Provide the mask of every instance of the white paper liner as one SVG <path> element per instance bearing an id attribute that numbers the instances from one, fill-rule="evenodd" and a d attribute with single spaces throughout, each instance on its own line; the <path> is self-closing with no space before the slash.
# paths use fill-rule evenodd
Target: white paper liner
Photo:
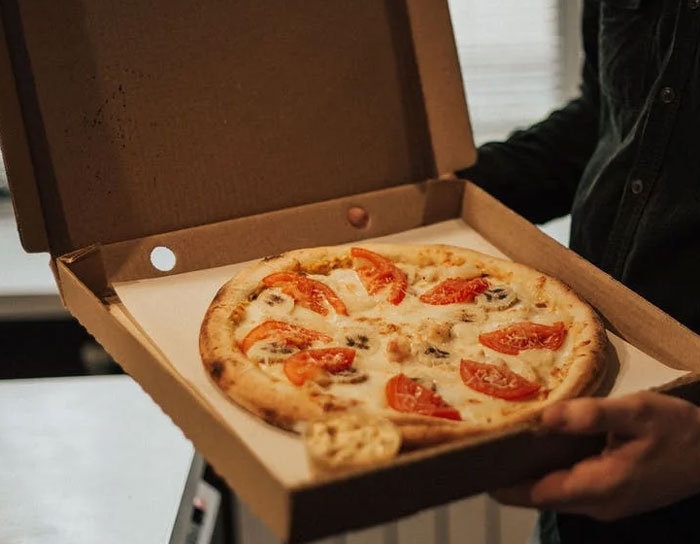
<path id="1" fill-rule="evenodd" d="M 186 381 L 190 383 L 210 405 L 215 408 L 277 478 L 290 487 L 310 479 L 311 475 L 302 442 L 295 435 L 275 428 L 261 421 L 236 405 L 217 389 L 203 368 L 198 349 L 198 337 L 201 322 L 209 305 L 219 288 L 247 263 L 233 265 L 153 279 L 116 283 L 113 287 L 130 315 Z M 614 382 L 609 385 L 609 395 L 616 396 L 664 384 L 687 373 L 669 368 L 634 347 L 612 333 L 607 333 L 616 352 L 619 363 Z M 372 240 L 377 241 L 429 244 L 439 243 L 465 247 L 503 258 L 507 257 L 459 218 Z M 121 313 L 118 307 L 112 307 L 112 312 Z"/>

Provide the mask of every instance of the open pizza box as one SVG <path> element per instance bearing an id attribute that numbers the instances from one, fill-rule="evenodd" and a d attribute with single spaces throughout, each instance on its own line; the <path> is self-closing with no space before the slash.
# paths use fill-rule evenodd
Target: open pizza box
<path id="1" fill-rule="evenodd" d="M 611 332 L 615 363 L 608 390 L 613 394 L 656 387 L 698 401 L 700 384 L 688 371 L 700 370 L 700 337 L 556 242 L 474 186 L 463 181 L 436 178 L 473 163 L 475 155 L 446 1 L 431 0 L 328 2 L 324 0 L 219 2 L 86 0 L 2 2 L 0 117 L 3 149 L 22 241 L 28 252 L 48 252 L 64 304 L 162 408 L 238 494 L 282 540 L 304 541 L 385 521 L 564 466 L 601 447 L 602 437 L 543 436 L 524 426 L 495 437 L 471 439 L 403 454 L 389 465 L 332 476 L 311 476 L 300 438 L 262 422 L 226 400 L 204 374 L 196 347 L 199 324 L 212 296 L 240 263 L 290 249 L 344 243 L 386 236 L 395 241 L 464 245 L 525 263 L 565 281 L 599 310 Z M 155 247 L 174 252 L 175 266 L 162 272 L 150 258 Z M 358 229 L 347 220 L 349 207 L 366 209 L 370 223 Z"/>

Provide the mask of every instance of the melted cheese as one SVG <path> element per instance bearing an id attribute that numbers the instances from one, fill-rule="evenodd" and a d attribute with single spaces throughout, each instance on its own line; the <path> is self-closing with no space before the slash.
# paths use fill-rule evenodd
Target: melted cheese
<path id="1" fill-rule="evenodd" d="M 475 277 L 480 271 L 473 266 L 419 268 L 401 264 L 409 278 L 409 288 L 405 298 L 399 306 L 386 302 L 386 289 L 375 296 L 368 295 L 353 269 L 334 269 L 328 276 L 317 275 L 309 276 L 326 284 L 343 300 L 350 316 L 339 315 L 328 305 L 328 315 L 324 316 L 302 307 L 276 288 L 267 289 L 247 305 L 245 317 L 234 333 L 240 342 L 250 330 L 267 319 L 277 319 L 321 332 L 332 337 L 331 343 L 314 342 L 313 347 L 349 346 L 357 350 L 353 368 L 369 377 L 361 383 L 332 383 L 323 387 L 309 381 L 303 387 L 316 388 L 341 398 L 356 400 L 369 409 L 378 410 L 388 409 L 384 391 L 385 384 L 394 375 L 403 373 L 430 388 L 435 383 L 438 395 L 459 411 L 464 420 L 476 423 L 487 423 L 499 406 L 504 410 L 514 410 L 533 401 L 512 402 L 494 398 L 469 389 L 461 380 L 459 369 L 461 358 L 494 364 L 503 364 L 527 379 L 537 381 L 545 388 L 553 388 L 562 378 L 551 371 L 556 367 L 565 367 L 571 358 L 573 348 L 570 334 L 561 348 L 555 352 L 545 349 L 524 351 L 517 356 L 501 354 L 478 343 L 479 334 L 497 329 L 519 321 L 531 321 L 549 325 L 561 320 L 570 325 L 575 317 L 552 304 L 545 308 L 536 308 L 535 303 L 542 298 L 536 287 L 515 281 L 507 282 L 518 294 L 519 302 L 505 310 L 484 312 L 474 303 L 427 306 L 418 297 L 445 279 L 455 277 Z M 252 346 L 248 355 L 258 363 L 262 370 L 278 380 L 286 380 L 282 363 L 287 354 L 274 353 L 275 347 L 264 341 Z M 412 354 L 405 363 L 390 362 L 387 356 L 388 343 L 397 336 L 409 339 Z M 366 348 L 359 348 L 356 340 L 361 337 L 366 338 Z M 461 321 L 465 314 L 475 319 L 471 322 Z"/>

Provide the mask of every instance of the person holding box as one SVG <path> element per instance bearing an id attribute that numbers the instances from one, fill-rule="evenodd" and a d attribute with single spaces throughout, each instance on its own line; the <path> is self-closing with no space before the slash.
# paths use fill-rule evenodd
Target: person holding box
<path id="1" fill-rule="evenodd" d="M 536 125 L 516 132 L 505 142 L 484 144 L 479 150 L 477 164 L 457 175 L 469 179 L 535 223 L 572 213 L 570 247 L 575 251 L 695 331 L 700 330 L 700 168 L 700 0 L 647 1 L 643 0 L 585 0 L 581 17 L 585 55 L 580 96 Z M 608 433 L 606 450 L 569 468 L 493 494 L 504 503 L 545 509 L 538 526 L 542 543 L 605 542 L 700 542 L 700 417 L 700 409 L 690 403 L 664 395 L 646 392 L 613 399 L 583 398 L 562 402 L 547 409 L 542 416 L 543 427 L 569 433 Z"/>

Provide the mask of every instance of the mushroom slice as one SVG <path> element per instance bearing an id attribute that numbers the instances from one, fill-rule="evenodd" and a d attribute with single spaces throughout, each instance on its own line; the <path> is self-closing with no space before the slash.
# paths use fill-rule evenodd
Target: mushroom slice
<path id="1" fill-rule="evenodd" d="M 265 306 L 264 311 L 269 314 L 282 316 L 290 314 L 294 310 L 295 304 L 294 299 L 287 295 L 277 288 L 267 288 L 258 295 L 257 301 Z"/>
<path id="2" fill-rule="evenodd" d="M 369 327 L 360 327 L 352 327 L 345 329 L 339 330 L 335 336 L 337 341 L 343 345 L 356 350 L 358 355 L 372 355 L 380 348 L 381 341 L 376 331 Z"/>
<path id="3" fill-rule="evenodd" d="M 281 363 L 292 354 L 298 351 L 298 349 L 278 341 L 271 340 L 257 343 L 251 347 L 247 354 L 249 358 L 263 365 L 272 365 Z"/>
<path id="4" fill-rule="evenodd" d="M 514 290 L 510 287 L 499 285 L 495 285 L 478 295 L 476 299 L 478 305 L 488 311 L 497 311 L 504 310 L 512 306 L 518 299 L 518 298 Z"/>
<path id="5" fill-rule="evenodd" d="M 487 318 L 487 314 L 485 309 L 475 304 L 469 304 L 457 311 L 454 315 L 455 319 L 461 322 L 468 323 L 481 323 L 485 322 Z"/>
<path id="6" fill-rule="evenodd" d="M 341 413 L 310 422 L 304 433 L 304 440 L 312 468 L 318 472 L 332 472 L 368 466 L 388 461 L 396 456 L 401 445 L 401 434 L 397 426 L 387 419 L 359 411 Z"/>
<path id="7" fill-rule="evenodd" d="M 418 359 L 421 364 L 429 367 L 451 365 L 453 357 L 451 352 L 437 347 L 428 343 L 423 343 L 418 350 Z"/>
<path id="8" fill-rule="evenodd" d="M 333 383 L 344 384 L 353 384 L 362 383 L 368 380 L 369 376 L 367 373 L 359 371 L 355 368 L 351 367 L 343 371 L 337 373 L 332 376 Z"/>

